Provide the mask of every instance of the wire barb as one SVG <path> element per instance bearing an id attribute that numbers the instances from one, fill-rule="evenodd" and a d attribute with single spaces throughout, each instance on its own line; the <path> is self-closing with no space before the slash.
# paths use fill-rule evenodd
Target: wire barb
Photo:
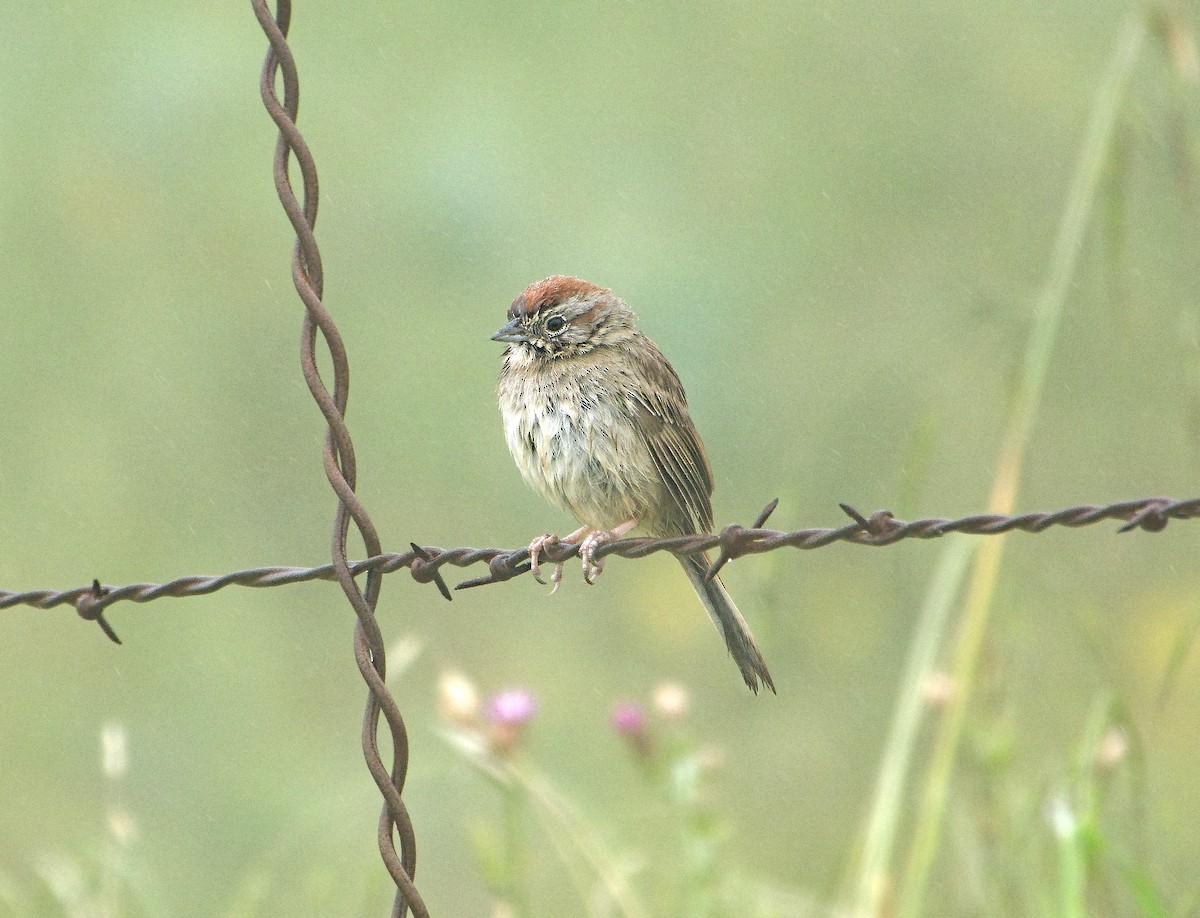
<path id="1" fill-rule="evenodd" d="M 101 585 L 98 579 L 94 579 L 90 590 L 81 591 L 75 601 L 75 608 L 82 619 L 96 621 L 106 636 L 115 644 L 122 645 L 121 641 L 113 629 L 104 618 L 102 601 L 110 591 Z"/>
<path id="2" fill-rule="evenodd" d="M 718 576 L 720 570 L 734 557 L 733 552 L 746 530 L 738 524 L 730 524 L 723 529 L 720 535 L 720 552 L 717 558 L 706 572 L 704 578 L 705 582 L 710 582 Z M 779 503 L 779 498 L 774 498 L 766 505 L 757 518 L 752 529 L 757 530 L 762 528 Z"/>
<path id="3" fill-rule="evenodd" d="M 869 518 L 865 517 L 854 508 L 845 503 L 840 503 L 839 507 L 857 523 L 860 531 L 876 540 L 887 540 L 896 530 L 897 523 L 894 514 L 887 510 L 880 510 L 873 512 Z"/>
<path id="4" fill-rule="evenodd" d="M 1146 501 L 1144 506 L 1131 513 L 1127 522 L 1117 530 L 1120 534 L 1140 528 L 1148 532 L 1158 532 L 1165 528 L 1169 520 L 1168 509 L 1171 502 L 1167 499 Z"/>
<path id="5" fill-rule="evenodd" d="M 435 583 L 443 597 L 448 601 L 452 601 L 452 596 L 438 568 L 445 558 L 436 558 L 432 553 L 413 542 L 409 543 L 415 555 L 409 566 L 411 576 L 418 583 Z"/>

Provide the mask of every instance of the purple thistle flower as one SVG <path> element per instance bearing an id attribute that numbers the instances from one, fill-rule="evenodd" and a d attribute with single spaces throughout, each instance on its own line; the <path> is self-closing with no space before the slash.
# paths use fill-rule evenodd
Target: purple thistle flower
<path id="1" fill-rule="evenodd" d="M 508 689 L 493 696 L 488 705 L 488 717 L 493 724 L 518 727 L 526 724 L 533 719 L 537 712 L 537 700 L 533 694 L 523 689 Z"/>
<path id="2" fill-rule="evenodd" d="M 537 701 L 534 695 L 527 690 L 514 688 L 503 691 L 493 696 L 487 705 L 487 713 L 491 726 L 489 733 L 489 742 L 492 753 L 500 756 L 511 756 L 519 745 L 525 726 L 535 717 L 537 710 Z"/>
<path id="3" fill-rule="evenodd" d="M 615 704 L 610 712 L 609 721 L 614 732 L 629 744 L 631 748 L 639 757 L 648 760 L 653 756 L 654 746 L 648 726 L 646 709 L 640 704 L 629 700 Z"/>
<path id="4" fill-rule="evenodd" d="M 643 707 L 636 702 L 620 702 L 613 707 L 610 713 L 610 723 L 613 729 L 618 735 L 626 738 L 644 733 L 646 729 L 646 713 Z"/>

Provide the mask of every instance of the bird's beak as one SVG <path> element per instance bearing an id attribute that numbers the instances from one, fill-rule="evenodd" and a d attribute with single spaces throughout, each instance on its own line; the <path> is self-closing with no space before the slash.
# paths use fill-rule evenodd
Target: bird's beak
<path id="1" fill-rule="evenodd" d="M 529 340 L 526 334 L 521 330 L 520 325 L 521 320 L 518 318 L 512 320 L 491 337 L 491 340 L 509 343 L 523 343 Z"/>

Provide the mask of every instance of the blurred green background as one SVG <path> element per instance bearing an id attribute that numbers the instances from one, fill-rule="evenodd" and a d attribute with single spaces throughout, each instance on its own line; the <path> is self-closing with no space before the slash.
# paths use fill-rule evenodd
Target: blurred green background
<path id="1" fill-rule="evenodd" d="M 576 274 L 623 294 L 682 377 L 716 473 L 715 519 L 747 523 L 775 495 L 780 529 L 842 525 L 838 502 L 911 516 L 955 516 L 984 510 L 1008 402 L 1094 97 L 1128 3 L 1002 1 L 988 4 L 762 3 L 298 4 L 291 35 L 302 78 L 300 124 L 319 166 L 326 300 L 348 345 L 360 491 L 389 551 L 421 544 L 514 546 L 573 525 L 524 487 L 505 449 L 493 391 L 501 347 L 488 340 L 517 291 L 549 273 Z M 297 368 L 301 308 L 289 281 L 290 234 L 270 182 L 274 133 L 256 89 L 265 43 L 248 5 L 4 4 L 0 30 L 13 38 L 0 61 L 0 298 L 3 302 L 0 587 L 13 590 L 133 582 L 327 559 L 333 501 L 319 462 L 324 427 Z M 486 692 L 519 684 L 540 699 L 526 753 L 612 847 L 670 871 L 672 839 L 636 766 L 606 724 L 611 705 L 672 680 L 691 692 L 690 734 L 724 751 L 712 801 L 728 827 L 727 868 L 830 906 L 847 890 L 921 597 L 944 544 L 908 542 L 882 551 L 846 546 L 745 558 L 725 575 L 771 666 L 780 696 L 751 697 L 673 560 L 613 561 L 595 588 L 572 568 L 556 597 L 528 578 L 444 600 L 401 573 L 385 582 L 379 616 L 388 639 L 417 638 L 424 650 L 393 685 L 411 731 L 412 761 L 406 793 L 419 839 L 418 885 L 437 915 L 487 915 L 491 901 L 467 839 L 499 816 L 495 793 L 437 734 L 437 677 L 457 668 Z M 43 895 L 49 877 L 100 874 L 114 805 L 137 824 L 125 852 L 128 914 L 383 914 L 389 891 L 373 842 L 378 799 L 357 747 L 364 691 L 351 654 L 352 614 L 334 586 L 318 584 L 112 608 L 119 649 L 68 609 L 5 611 L 0 675 L 0 903 L 54 914 L 68 894 Z M 1010 538 L 930 896 L 930 914 L 1001 914 L 990 884 L 1041 883 L 1021 866 L 1052 834 L 1046 803 L 1076 770 L 1090 717 L 1111 698 L 1134 747 L 1103 817 L 1104 840 L 1181 912 L 1194 902 L 1200 787 L 1197 524 L 1180 523 L 1155 536 L 1100 527 Z M 1200 459 L 1200 295 L 1196 85 L 1155 33 L 1139 57 L 1064 316 L 1016 504 L 1030 510 L 1154 495 L 1195 496 Z M 535 915 L 585 914 L 552 845 L 531 829 L 530 883 Z M 100 728 L 114 722 L 129 733 L 129 774 L 116 789 L 100 773 Z"/>

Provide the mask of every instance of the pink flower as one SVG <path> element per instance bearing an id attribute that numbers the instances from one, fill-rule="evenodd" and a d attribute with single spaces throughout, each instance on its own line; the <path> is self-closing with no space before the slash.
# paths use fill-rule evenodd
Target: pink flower
<path id="1" fill-rule="evenodd" d="M 646 729 L 646 713 L 643 707 L 636 702 L 620 702 L 613 707 L 610 713 L 610 723 L 613 729 L 619 736 L 626 737 L 644 733 Z"/>
<path id="2" fill-rule="evenodd" d="M 537 702 L 532 693 L 522 689 L 511 689 L 500 692 L 491 698 L 486 709 L 491 726 L 489 734 L 490 746 L 493 753 L 500 756 L 507 756 L 513 753 L 519 744 L 525 727 L 534 717 L 537 711 Z"/>
<path id="3" fill-rule="evenodd" d="M 610 724 L 615 733 L 628 743 L 634 752 L 645 759 L 651 759 L 654 750 L 652 738 L 648 729 L 646 710 L 637 702 L 626 701 L 615 704 L 610 712 Z"/>
<path id="4" fill-rule="evenodd" d="M 488 705 L 488 717 L 491 722 L 498 725 L 523 726 L 534 718 L 537 712 L 537 700 L 531 693 L 522 689 L 508 689 L 493 696 Z"/>

